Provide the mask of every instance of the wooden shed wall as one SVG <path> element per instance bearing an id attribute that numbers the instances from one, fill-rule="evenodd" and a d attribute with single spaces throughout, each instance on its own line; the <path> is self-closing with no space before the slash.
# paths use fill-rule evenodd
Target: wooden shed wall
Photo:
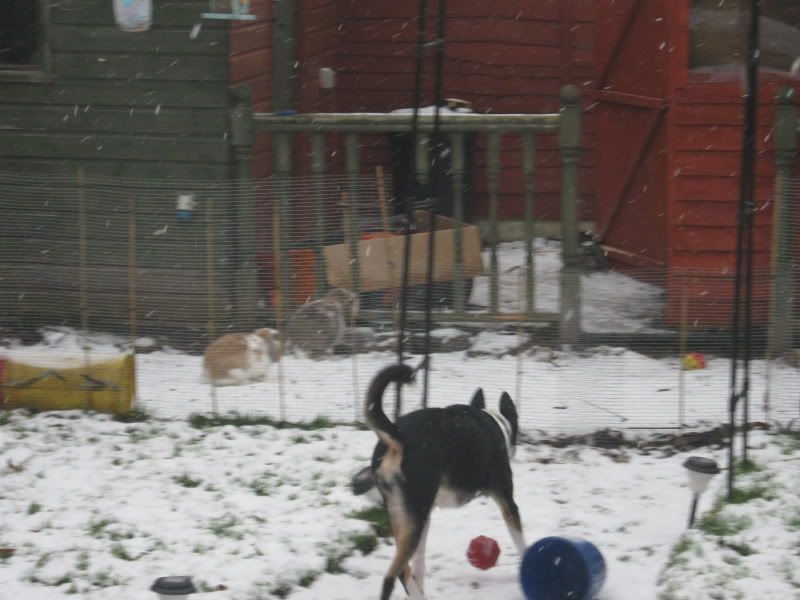
<path id="1" fill-rule="evenodd" d="M 51 62 L 48 81 L 24 83 L 0 79 L 0 159 L 3 170 L 41 175 L 60 174 L 74 177 L 78 166 L 84 167 L 90 185 L 95 176 L 131 177 L 146 181 L 167 178 L 202 181 L 229 177 L 228 114 L 228 22 L 200 19 L 207 6 L 206 0 L 154 1 L 153 29 L 139 33 L 122 32 L 115 26 L 110 0 L 64 0 L 50 3 L 47 28 Z M 37 193 L 3 185 L 0 201 L 0 237 L 3 241 L 0 272 L 5 279 L 0 302 L 17 314 L 75 318 L 77 314 L 77 195 L 44 189 Z M 205 266 L 205 229 L 201 221 L 174 225 L 175 192 L 166 193 L 156 206 L 142 202 L 137 216 L 142 284 L 139 317 L 142 325 L 203 323 L 206 319 Z M 127 217 L 129 194 L 123 189 L 116 195 L 89 201 L 88 259 L 93 319 L 123 321 L 127 318 Z M 152 234 L 169 223 L 170 243 L 156 244 Z M 32 262 L 40 265 L 33 270 L 19 267 Z M 115 215 L 105 226 L 101 217 Z M 12 288 L 17 298 L 7 297 Z"/>
<path id="2" fill-rule="evenodd" d="M 494 3 L 465 0 L 448 6 L 447 37 L 444 87 L 445 95 L 469 100 L 476 112 L 554 112 L 559 110 L 559 89 L 568 82 L 583 86 L 593 77 L 592 50 L 593 28 L 590 0 L 529 2 L 524 0 L 510 0 Z M 356 0 L 338 0 L 340 25 L 337 61 L 337 108 L 342 111 L 386 111 L 412 106 L 414 85 L 414 44 L 416 32 L 416 4 L 379 0 L 367 3 Z M 555 220 L 559 215 L 560 170 L 556 138 L 552 136 L 539 138 L 537 153 L 537 215 Z M 519 218 L 522 214 L 519 142 L 509 135 L 503 144 L 499 215 L 505 218 Z M 581 158 L 582 217 L 590 218 L 593 206 L 593 180 L 595 163 L 593 122 L 591 110 L 584 120 L 584 152 Z M 474 171 L 476 190 L 476 213 L 486 214 L 485 140 L 478 138 Z M 433 53 L 426 57 L 423 104 L 433 104 Z M 373 161 L 387 163 L 388 150 L 374 150 Z M 430 36 L 434 34 L 432 18 Z"/>
<path id="3" fill-rule="evenodd" d="M 604 243 L 623 251 L 610 254 L 616 266 L 636 272 L 641 278 L 666 284 L 666 321 L 679 326 L 682 308 L 686 301 L 689 321 L 699 327 L 728 326 L 731 322 L 743 130 L 742 83 L 735 72 L 709 74 L 689 71 L 689 0 L 599 0 L 595 6 L 597 34 L 597 73 L 592 94 L 598 101 L 598 145 L 600 152 L 597 219 Z M 762 73 L 759 83 L 756 202 L 754 245 L 755 295 L 754 300 L 755 322 L 762 325 L 766 316 L 771 252 L 774 161 L 771 137 L 776 93 L 780 86 L 799 82 L 776 74 Z"/>
<path id="4" fill-rule="evenodd" d="M 679 310 L 678 304 L 685 288 L 695 319 L 708 326 L 727 326 L 731 318 L 740 186 L 743 109 L 739 83 L 711 83 L 689 79 L 689 83 L 676 91 L 670 122 L 672 145 L 668 239 L 669 269 L 667 317 L 674 321 Z M 767 317 L 773 228 L 775 161 L 772 139 L 776 96 L 779 88 L 788 82 L 785 78 L 764 75 L 760 79 L 758 122 L 753 246 L 754 290 L 754 317 L 756 324 L 764 324 Z"/>
<path id="5" fill-rule="evenodd" d="M 229 83 L 233 86 L 246 86 L 250 91 L 254 112 L 268 112 L 272 110 L 272 3 L 268 0 L 252 0 L 250 10 L 258 19 L 251 21 L 232 21 L 229 30 L 230 47 L 229 64 Z M 254 177 L 266 177 L 271 171 L 271 155 L 269 151 L 269 141 L 266 135 L 260 134 L 255 138 L 251 163 L 251 172 Z"/>

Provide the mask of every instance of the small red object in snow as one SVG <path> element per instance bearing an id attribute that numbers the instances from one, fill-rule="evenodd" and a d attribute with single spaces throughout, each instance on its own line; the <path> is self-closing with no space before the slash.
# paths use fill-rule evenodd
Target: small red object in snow
<path id="1" fill-rule="evenodd" d="M 482 535 L 472 539 L 469 545 L 467 553 L 467 557 L 470 563 L 475 567 L 484 570 L 494 567 L 500 554 L 500 549 L 497 543 L 494 539 Z"/>
<path id="2" fill-rule="evenodd" d="M 683 366 L 684 370 L 706 369 L 706 359 L 703 353 L 697 352 L 690 352 L 683 357 Z"/>

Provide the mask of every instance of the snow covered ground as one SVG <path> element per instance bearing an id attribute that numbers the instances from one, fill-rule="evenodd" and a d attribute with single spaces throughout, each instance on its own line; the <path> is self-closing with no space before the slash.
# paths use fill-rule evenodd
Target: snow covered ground
<path id="1" fill-rule="evenodd" d="M 344 423 L 357 420 L 370 374 L 395 359 L 389 351 L 315 361 L 288 355 L 264 382 L 218 389 L 215 406 L 209 387 L 200 382 L 200 357 L 163 347 L 137 356 L 138 403 L 151 417 L 144 422 L 120 423 L 107 416 L 74 412 L 35 414 L 0 412 L 0 599 L 51 600 L 70 598 L 140 600 L 156 597 L 147 589 L 156 577 L 189 573 L 208 600 L 325 599 L 376 598 L 382 574 L 392 554 L 390 544 L 374 538 L 372 527 L 355 514 L 372 506 L 366 497 L 353 497 L 347 485 L 352 474 L 367 463 L 376 436 L 351 426 L 278 428 L 265 424 L 194 428 L 186 417 L 216 409 L 310 424 L 317 416 Z M 702 454 L 726 463 L 722 450 L 707 448 L 671 455 L 660 450 L 601 449 L 578 445 L 557 448 L 541 442 L 547 435 L 587 433 L 607 426 L 647 436 L 639 427 L 662 431 L 683 422 L 701 430 L 725 421 L 730 362 L 710 355 L 706 370 L 681 371 L 679 357 L 656 359 L 621 348 L 602 347 L 567 353 L 544 347 L 523 333 L 491 329 L 469 337 L 466 349 L 434 354 L 430 399 L 432 406 L 466 401 L 480 385 L 492 405 L 505 389 L 517 400 L 527 440 L 513 463 L 516 493 L 529 543 L 548 535 L 571 535 L 591 540 L 606 557 L 609 577 L 600 600 L 785 599 L 797 594 L 799 508 L 787 491 L 731 508 L 711 508 L 725 478 L 717 477 L 700 505 L 701 514 L 744 511 L 751 524 L 731 541 L 700 530 L 683 539 L 690 497 L 682 464 L 688 454 Z M 435 512 L 429 541 L 427 590 L 430 598 L 519 600 L 518 559 L 495 505 L 479 499 L 461 510 Z M 584 275 L 586 331 L 650 331 L 659 322 L 660 290 L 611 272 Z M 753 362 L 751 419 L 787 424 L 798 418 L 800 377 L 796 366 Z M 53 327 L 35 347 L 6 343 L 0 354 L 43 364 L 83 354 L 83 342 L 74 332 Z M 799 449 L 778 444 L 774 435 L 759 431 L 751 437 L 756 460 L 776 459 L 770 477 L 781 490 L 797 490 Z M 552 244 L 537 241 L 537 308 L 556 310 L 558 257 Z M 505 310 L 518 310 L 521 246 L 510 244 L 501 257 L 500 301 Z M 484 572 L 473 569 L 464 556 L 470 538 L 483 534 L 497 539 L 503 551 L 497 568 Z M 93 334 L 92 357 L 117 355 L 125 341 Z M 471 302 L 484 305 L 489 292 L 484 278 L 476 281 Z M 406 411 L 419 406 L 419 388 L 404 393 Z M 464 334 L 456 329 L 436 331 L 439 338 Z M 730 543 L 755 552 L 731 552 Z"/>
<path id="2" fill-rule="evenodd" d="M 373 433 L 342 426 L 317 429 L 277 429 L 268 425 L 224 426 L 196 429 L 184 421 L 115 422 L 108 417 L 75 412 L 29 415 L 14 411 L 0 427 L 0 546 L 15 551 L 1 560 L 0 585 L 3 599 L 52 600 L 69 598 L 143 600 L 156 597 L 147 590 L 157 576 L 189 574 L 208 600 L 253 600 L 288 597 L 294 600 L 347 600 L 377 597 L 382 574 L 392 555 L 392 546 L 374 538 L 370 524 L 354 516 L 372 504 L 365 496 L 352 497 L 347 485 L 350 476 L 367 462 L 376 439 Z M 724 466 L 724 452 L 705 448 L 670 456 L 657 449 L 646 455 L 633 449 L 605 450 L 576 445 L 560 448 L 535 443 L 522 445 L 513 463 L 516 494 L 529 544 L 547 535 L 569 535 L 591 540 L 606 557 L 608 576 L 600 600 L 654 600 L 659 589 L 666 598 L 784 599 L 796 596 L 796 574 L 800 569 L 798 546 L 797 462 L 776 462 L 777 476 L 789 491 L 782 510 L 794 519 L 795 529 L 777 530 L 775 521 L 762 515 L 764 504 L 739 505 L 754 525 L 745 535 L 754 552 L 746 557 L 720 544 L 717 538 L 694 531 L 691 560 L 675 561 L 660 588 L 657 579 L 685 530 L 690 497 L 682 462 L 689 453 L 715 457 Z M 461 510 L 435 510 L 429 540 L 427 589 L 430 599 L 521 600 L 517 556 L 495 505 L 481 498 Z M 498 540 L 502 553 L 497 567 L 486 572 L 473 569 L 464 557 L 469 540 L 481 534 Z M 800 458 L 800 450 L 778 453 L 773 436 L 759 431 L 752 436 L 754 458 Z M 724 476 L 717 476 L 701 501 L 700 516 L 709 512 L 714 495 L 724 487 Z M 745 579 L 718 589 L 731 591 L 718 595 L 710 571 L 729 578 L 745 572 Z M 732 569 L 730 554 L 754 563 L 754 568 Z"/>

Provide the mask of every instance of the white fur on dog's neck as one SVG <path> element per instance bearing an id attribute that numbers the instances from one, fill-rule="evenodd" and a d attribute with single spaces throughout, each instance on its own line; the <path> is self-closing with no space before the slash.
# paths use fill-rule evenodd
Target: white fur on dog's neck
<path id="1" fill-rule="evenodd" d="M 515 451 L 511 438 L 512 432 L 511 426 L 508 421 L 502 414 L 495 410 L 489 409 L 483 409 L 485 413 L 491 416 L 497 423 L 503 435 L 505 442 L 506 442 L 507 454 L 509 458 L 513 458 Z"/>

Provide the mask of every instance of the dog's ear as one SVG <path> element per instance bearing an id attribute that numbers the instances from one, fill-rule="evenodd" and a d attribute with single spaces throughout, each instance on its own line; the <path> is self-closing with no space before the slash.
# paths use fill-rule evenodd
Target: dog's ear
<path id="1" fill-rule="evenodd" d="M 500 398 L 499 405 L 499 409 L 502 415 L 508 418 L 511 416 L 516 416 L 516 409 L 514 404 L 509 394 L 504 391 Z"/>
<path id="2" fill-rule="evenodd" d="M 501 414 L 509 423 L 512 429 L 512 444 L 516 444 L 516 441 L 518 429 L 518 414 L 514 403 L 508 393 L 504 391 L 500 397 L 499 406 L 499 410 Z"/>
<path id="3" fill-rule="evenodd" d="M 471 400 L 470 405 L 472 408 L 481 409 L 485 409 L 486 404 L 482 388 L 478 388 L 475 392 Z"/>

